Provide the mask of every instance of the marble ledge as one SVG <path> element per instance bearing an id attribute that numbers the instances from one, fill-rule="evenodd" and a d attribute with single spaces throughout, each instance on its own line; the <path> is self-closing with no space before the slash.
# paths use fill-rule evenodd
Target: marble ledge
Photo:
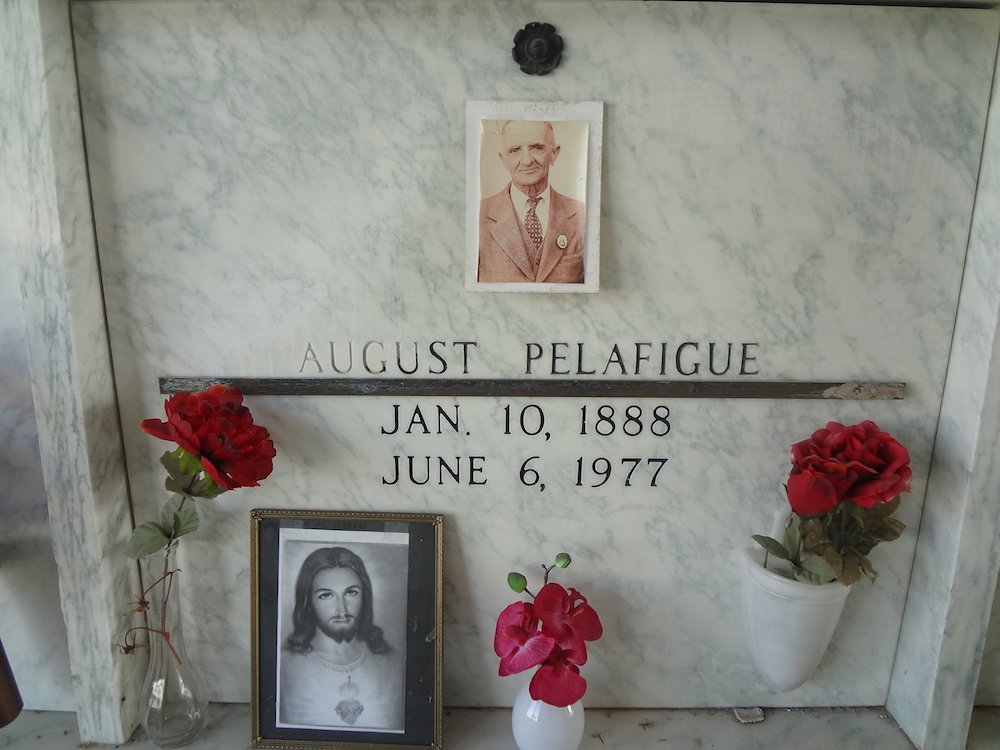
<path id="1" fill-rule="evenodd" d="M 864 709 L 766 709 L 763 723 L 740 725 L 731 710 L 717 709 L 606 710 L 594 709 L 587 713 L 587 730 L 581 750 L 687 750 L 694 748 L 737 748 L 744 750 L 767 750 L 800 746 L 802 737 L 808 737 L 811 747 L 836 747 L 840 750 L 913 750 L 913 746 L 883 708 Z M 153 750 L 154 746 L 139 733 L 131 741 L 119 746 L 90 744 L 80 745 L 73 713 L 26 711 L 9 726 L 0 730 L 0 748 L 61 750 L 126 748 L 130 750 Z M 517 750 L 510 734 L 509 711 L 502 709 L 446 709 L 444 723 L 444 746 L 450 750 Z M 189 746 L 192 750 L 234 750 L 249 747 L 249 710 L 246 704 L 217 704 L 212 707 L 209 727 L 201 738 Z M 1000 707 L 976 708 L 966 750 L 995 750 L 1000 730 Z"/>

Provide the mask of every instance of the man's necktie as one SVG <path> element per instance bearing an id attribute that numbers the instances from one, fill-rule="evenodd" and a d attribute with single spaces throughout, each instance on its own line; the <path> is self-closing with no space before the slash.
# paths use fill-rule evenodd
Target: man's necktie
<path id="1" fill-rule="evenodd" d="M 535 247 L 535 252 L 533 256 L 533 264 L 537 270 L 542 243 L 542 229 L 541 224 L 536 212 L 536 206 L 541 201 L 541 197 L 532 197 L 528 199 L 528 208 L 525 219 L 525 228 Z"/>

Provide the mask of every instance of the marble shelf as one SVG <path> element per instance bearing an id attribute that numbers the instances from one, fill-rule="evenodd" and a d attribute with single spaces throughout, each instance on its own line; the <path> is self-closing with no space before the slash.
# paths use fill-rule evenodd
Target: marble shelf
<path id="1" fill-rule="evenodd" d="M 748 750 L 773 750 L 798 746 L 801 737 L 808 737 L 810 747 L 836 747 L 840 750 L 867 750 L 873 746 L 883 750 L 912 750 L 913 746 L 883 708 L 857 708 L 853 709 L 766 709 L 763 723 L 739 724 L 731 710 L 718 709 L 664 710 L 589 710 L 587 714 L 587 730 L 581 750 L 682 750 L 718 748 Z M 450 750 L 516 750 L 509 729 L 509 711 L 502 709 L 450 709 L 444 712 L 444 746 Z M 76 750 L 81 747 L 73 713 L 26 711 L 13 723 L 0 731 L 0 748 L 15 750 Z M 249 710 L 246 704 L 214 704 L 206 734 L 191 746 L 192 750 L 236 750 L 249 746 Z M 976 708 L 966 750 L 993 750 L 1000 735 L 1000 708 Z M 139 731 L 133 739 L 121 746 L 86 744 L 88 750 L 122 747 L 132 750 L 153 750 L 154 746 Z"/>

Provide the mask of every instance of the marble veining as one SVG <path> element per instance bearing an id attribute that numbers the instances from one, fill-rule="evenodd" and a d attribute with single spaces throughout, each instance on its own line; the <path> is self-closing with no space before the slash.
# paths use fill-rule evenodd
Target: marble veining
<path id="1" fill-rule="evenodd" d="M 997 275 L 1000 195 L 998 104 L 992 101 L 959 310 L 928 491 L 921 523 L 921 538 L 927 540 L 918 547 L 894 670 L 902 678 L 893 680 L 887 705 L 918 745 L 929 748 L 958 747 L 963 740 L 974 700 L 1000 562 L 997 488 L 1000 484 L 1000 465 L 997 461 L 1000 399 L 1000 381 L 994 368 L 1000 354 L 997 319 L 1000 308 L 1000 279 Z M 988 669 L 981 672 L 988 684 L 995 679 Z"/>
<path id="2" fill-rule="evenodd" d="M 0 609 L 4 614 L 0 634 L 26 708 L 69 711 L 74 709 L 65 626 L 60 613 L 60 602 L 34 414 L 20 294 L 16 273 L 0 274 L 0 459 L 0 592 Z M 19 198 L 8 189 L 7 181 L 0 181 L 0 237 L 11 237 L 12 212 L 18 210 Z M 6 269 L 16 268 L 12 244 L 0 241 L 0 266 Z M 3 110 L 14 107 L 4 96 Z"/>
<path id="3" fill-rule="evenodd" d="M 35 508 L 37 527 L 30 535 L 16 523 L 3 530 L 13 544 L 4 550 L 5 574 L 38 587 L 37 594 L 21 595 L 13 606 L 34 609 L 55 592 L 55 572 L 45 559 L 50 530 L 65 630 L 47 623 L 34 634 L 43 642 L 61 637 L 69 654 L 70 678 L 49 700 L 66 700 L 66 691 L 71 688 L 82 739 L 125 739 L 134 725 L 134 697 L 142 664 L 115 658 L 112 646 L 119 626 L 120 593 L 134 588 L 128 566 L 112 555 L 127 529 L 129 510 L 93 237 L 71 48 L 65 4 L 9 1 L 4 4 L 3 45 L 4 95 L 11 106 L 3 108 L 3 177 L 10 202 L 6 238 L 16 260 L 31 384 L 37 440 L 48 501 L 49 529 L 44 526 L 44 513 Z M 53 680 L 65 681 L 63 649 L 57 647 L 49 664 L 47 654 L 26 650 L 15 659 L 44 667 L 38 688 Z M 32 572 L 24 547 L 34 543 L 41 565 Z M 9 619 L 21 627 L 33 627 L 30 611 Z M 48 618 L 58 618 L 58 609 L 46 612 Z"/>
<path id="4" fill-rule="evenodd" d="M 150 517 L 161 501 L 160 445 L 138 433 L 137 421 L 160 412 L 155 378 L 164 374 L 296 375 L 308 342 L 477 340 L 469 377 L 523 377 L 525 342 L 580 342 L 593 353 L 620 342 L 756 341 L 763 379 L 906 379 L 910 396 L 902 403 L 672 402 L 670 436 L 618 441 L 579 438 L 579 409 L 595 400 L 546 401 L 548 444 L 500 434 L 505 399 L 462 400 L 463 435 L 381 436 L 391 399 L 253 398 L 256 418 L 271 428 L 279 453 L 274 474 L 261 488 L 230 493 L 203 507 L 202 528 L 184 547 L 194 621 L 188 630 L 196 657 L 212 675 L 215 700 L 248 700 L 247 510 L 255 506 L 437 511 L 447 514 L 445 701 L 484 705 L 509 704 L 518 686 L 498 678 L 490 644 L 494 615 L 506 602 L 505 571 L 534 564 L 563 546 L 578 558 L 565 580 L 589 593 L 609 626 L 586 668 L 594 704 L 611 706 L 880 705 L 888 690 L 951 341 L 989 90 L 997 18 L 986 12 L 887 8 L 641 3 L 141 3 L 78 3 L 72 6 L 101 265 L 130 480 L 137 517 Z M 853 591 L 833 646 L 813 680 L 792 695 L 764 690 L 739 640 L 736 549 L 769 524 L 787 468 L 787 446 L 829 420 L 874 419 L 910 446 L 917 479 L 901 514 L 911 531 L 875 555 L 880 581 Z M 464 101 L 487 98 L 605 101 L 601 289 L 598 295 L 466 294 L 464 285 Z M 511 66 L 506 40 L 517 12 L 550 16 L 572 45 L 554 75 L 530 80 Z M 486 487 L 383 485 L 392 455 L 466 455 L 491 457 Z M 576 459 L 625 455 L 670 457 L 660 486 L 574 487 Z M 521 486 L 516 469 L 529 455 L 539 455 L 549 478 L 545 494 Z"/>

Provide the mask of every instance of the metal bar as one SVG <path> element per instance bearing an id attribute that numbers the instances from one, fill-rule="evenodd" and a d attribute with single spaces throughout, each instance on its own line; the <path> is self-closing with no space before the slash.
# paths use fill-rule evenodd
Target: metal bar
<path id="1" fill-rule="evenodd" d="M 906 384 L 902 382 L 789 382 L 727 381 L 601 380 L 537 379 L 405 379 L 196 377 L 164 376 L 159 379 L 160 392 L 164 394 L 199 391 L 217 383 L 237 387 L 245 395 L 440 397 L 511 397 L 556 398 L 560 397 L 641 398 L 785 399 L 898 400 L 905 398 Z"/>

